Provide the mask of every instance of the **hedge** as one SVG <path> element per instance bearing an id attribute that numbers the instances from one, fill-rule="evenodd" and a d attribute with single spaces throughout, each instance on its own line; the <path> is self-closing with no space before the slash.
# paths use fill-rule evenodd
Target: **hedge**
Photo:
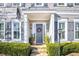
<path id="1" fill-rule="evenodd" d="M 49 57 L 50 56 L 54 56 L 58 55 L 59 49 L 58 51 L 59 45 L 57 44 L 50 43 L 48 44 L 47 45 L 47 49 Z"/>
<path id="2" fill-rule="evenodd" d="M 26 56 L 30 55 L 30 49 L 31 51 L 30 44 L 22 43 L 12 43 L 4 42 L 0 42 L 0 54 L 8 55 L 13 56 Z"/>
<path id="3" fill-rule="evenodd" d="M 61 43 L 60 45 L 57 43 L 50 43 L 48 44 L 47 45 L 47 51 L 49 56 L 55 56 L 62 55 L 66 55 L 73 52 L 79 52 L 79 43 Z"/>
<path id="4" fill-rule="evenodd" d="M 79 43 L 77 42 L 73 43 L 72 43 L 68 45 L 64 46 L 62 52 L 63 50 L 63 55 L 66 55 L 70 53 L 79 53 Z"/>

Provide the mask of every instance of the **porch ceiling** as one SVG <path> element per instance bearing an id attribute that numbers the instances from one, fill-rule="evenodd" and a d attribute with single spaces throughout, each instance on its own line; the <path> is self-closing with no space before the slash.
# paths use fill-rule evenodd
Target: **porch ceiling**
<path id="1" fill-rule="evenodd" d="M 45 19 L 45 21 L 50 19 L 50 14 L 46 13 L 28 13 L 30 14 L 26 14 L 28 15 L 28 19 L 31 21 L 36 21 L 34 20 L 38 21 L 38 20 L 42 21 L 43 20 L 44 21 Z"/>

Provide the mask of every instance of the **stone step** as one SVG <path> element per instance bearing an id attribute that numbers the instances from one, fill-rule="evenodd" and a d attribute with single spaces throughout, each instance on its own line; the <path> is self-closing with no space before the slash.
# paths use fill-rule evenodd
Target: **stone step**
<path id="1" fill-rule="evenodd" d="M 47 56 L 47 54 L 46 45 L 32 45 L 31 48 L 32 46 L 32 51 L 31 56 Z"/>
<path id="2" fill-rule="evenodd" d="M 32 53 L 31 56 L 47 56 L 47 53 L 39 53 L 35 52 L 37 53 Z"/>
<path id="3" fill-rule="evenodd" d="M 41 52 L 46 52 L 48 50 L 44 49 L 33 49 L 32 52 L 38 52 L 36 51 Z"/>

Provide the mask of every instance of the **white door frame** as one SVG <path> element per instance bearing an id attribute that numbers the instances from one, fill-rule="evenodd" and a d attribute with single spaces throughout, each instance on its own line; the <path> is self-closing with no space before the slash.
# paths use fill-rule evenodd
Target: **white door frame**
<path id="1" fill-rule="evenodd" d="M 32 33 L 35 34 L 35 45 L 36 43 L 36 24 L 43 24 L 43 44 L 44 42 L 44 32 L 46 35 L 46 23 L 44 22 L 33 22 L 32 25 Z"/>

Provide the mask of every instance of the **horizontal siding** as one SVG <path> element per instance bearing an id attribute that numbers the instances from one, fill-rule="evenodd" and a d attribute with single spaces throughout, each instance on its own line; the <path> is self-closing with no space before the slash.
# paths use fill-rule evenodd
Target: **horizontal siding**
<path id="1" fill-rule="evenodd" d="M 68 21 L 68 41 L 73 41 L 74 39 L 74 22 L 72 21 Z"/>

